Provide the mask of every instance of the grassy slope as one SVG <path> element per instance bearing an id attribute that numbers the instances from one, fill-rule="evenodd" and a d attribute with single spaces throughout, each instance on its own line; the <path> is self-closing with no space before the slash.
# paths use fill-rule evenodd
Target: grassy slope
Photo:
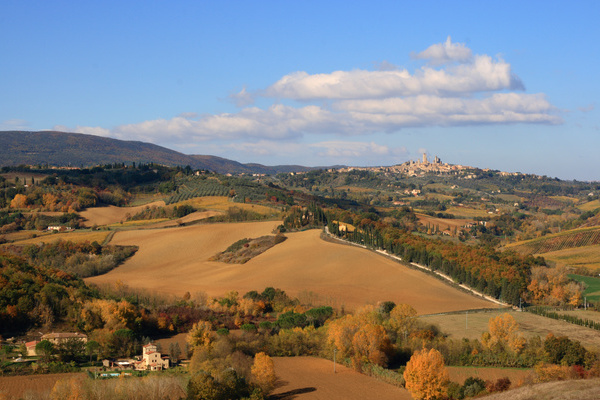
<path id="1" fill-rule="evenodd" d="M 588 286 L 582 295 L 587 296 L 588 301 L 594 301 L 592 302 L 600 301 L 600 278 L 594 277 L 584 276 L 572 274 L 569 274 L 569 278 L 585 283 Z"/>

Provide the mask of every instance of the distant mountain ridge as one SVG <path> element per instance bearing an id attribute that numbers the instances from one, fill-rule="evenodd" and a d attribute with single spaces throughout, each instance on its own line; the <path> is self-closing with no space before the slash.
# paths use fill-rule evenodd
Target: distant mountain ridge
<path id="1" fill-rule="evenodd" d="M 48 164 L 52 166 L 63 166 L 86 167 L 102 164 L 115 163 L 146 163 L 150 162 L 172 166 L 189 166 L 195 169 L 204 169 L 220 173 L 246 173 L 273 174 L 281 172 L 296 172 L 307 171 L 315 168 L 294 165 L 274 166 L 267 166 L 259 164 L 244 164 L 216 156 L 204 155 L 188 155 L 154 144 L 138 141 L 128 141 L 86 134 L 54 131 L 0 131 L 0 166 L 7 166 Z"/>

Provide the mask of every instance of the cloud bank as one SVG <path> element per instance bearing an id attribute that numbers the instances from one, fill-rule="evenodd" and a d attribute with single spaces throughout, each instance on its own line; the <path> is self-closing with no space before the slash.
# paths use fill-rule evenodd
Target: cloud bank
<path id="1" fill-rule="evenodd" d="M 527 94 L 523 83 L 507 61 L 486 55 L 475 55 L 464 43 L 453 43 L 449 36 L 445 42 L 432 45 L 423 51 L 411 54 L 412 59 L 424 61 L 421 67 L 412 72 L 387 63 L 378 70 L 344 70 L 315 74 L 299 71 L 285 75 L 269 86 L 255 91 L 248 91 L 245 86 L 239 93 L 228 96 L 240 108 L 236 112 L 211 115 L 184 113 L 170 119 L 159 119 L 118 126 L 111 129 L 96 127 L 77 127 L 77 131 L 126 139 L 175 144 L 196 143 L 224 143 L 249 152 L 276 150 L 280 143 L 293 144 L 310 137 L 317 143 L 310 148 L 323 156 L 350 157 L 369 152 L 378 155 L 392 150 L 368 141 L 363 142 L 331 141 L 329 136 L 350 137 L 383 132 L 394 134 L 410 127 L 489 125 L 522 123 L 537 124 L 561 124 L 562 120 L 557 111 L 543 93 Z M 250 106 L 258 100 L 272 102 L 265 107 Z"/>

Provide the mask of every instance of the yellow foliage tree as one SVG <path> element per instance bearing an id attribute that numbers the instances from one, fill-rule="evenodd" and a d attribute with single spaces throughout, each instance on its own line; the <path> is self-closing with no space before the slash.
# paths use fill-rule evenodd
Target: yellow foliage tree
<path id="1" fill-rule="evenodd" d="M 411 306 L 407 304 L 398 304 L 391 310 L 389 318 L 388 323 L 393 330 L 399 335 L 409 334 L 413 329 L 415 325 L 417 313 L 415 309 Z"/>
<path id="2" fill-rule="evenodd" d="M 11 200 L 10 207 L 13 208 L 17 209 L 26 208 L 28 203 L 28 200 L 26 195 L 20 194 L 16 194 L 14 198 Z"/>
<path id="3" fill-rule="evenodd" d="M 254 362 L 251 368 L 252 383 L 259 387 L 264 395 L 268 394 L 273 390 L 276 380 L 276 378 L 273 361 L 267 354 L 260 352 L 255 355 Z"/>
<path id="4" fill-rule="evenodd" d="M 503 348 L 507 346 L 514 352 L 519 353 L 523 348 L 525 344 L 525 340 L 518 334 L 518 324 L 512 315 L 504 313 L 496 317 L 490 318 L 488 325 L 488 332 L 482 335 L 482 341 L 485 346 L 491 349 L 500 347 Z"/>
<path id="5" fill-rule="evenodd" d="M 535 375 L 535 382 L 547 382 L 554 381 L 571 379 L 572 368 L 567 366 L 562 366 L 551 364 L 540 363 L 534 367 Z"/>
<path id="6" fill-rule="evenodd" d="M 57 207 L 58 201 L 59 200 L 57 196 L 51 193 L 46 193 L 44 194 L 43 195 L 43 203 L 46 210 L 51 211 L 55 211 Z"/>
<path id="7" fill-rule="evenodd" d="M 368 324 L 360 327 L 353 337 L 352 341 L 354 357 L 357 361 L 364 362 L 370 362 L 382 366 L 387 365 L 388 355 L 391 350 L 391 343 L 383 326 L 379 325 Z"/>
<path id="8" fill-rule="evenodd" d="M 345 316 L 331 322 L 328 326 L 328 336 L 329 342 L 333 344 L 341 354 L 342 357 L 346 357 L 350 356 L 352 349 L 352 340 L 358 328 L 357 320 L 351 315 L 345 315 Z"/>
<path id="9" fill-rule="evenodd" d="M 188 334 L 187 340 L 190 346 L 194 347 L 199 346 L 207 346 L 211 344 L 213 340 L 212 330 L 212 326 L 210 322 L 206 321 L 199 321 L 193 325 Z"/>
<path id="10" fill-rule="evenodd" d="M 430 400 L 443 398 L 446 394 L 449 381 L 449 376 L 442 356 L 437 350 L 433 349 L 428 350 L 424 349 L 414 353 L 407 364 L 404 373 L 405 384 L 406 388 L 416 400 Z"/>

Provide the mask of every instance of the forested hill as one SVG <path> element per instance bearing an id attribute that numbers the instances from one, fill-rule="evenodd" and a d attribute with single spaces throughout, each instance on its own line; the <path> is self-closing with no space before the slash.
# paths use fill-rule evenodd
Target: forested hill
<path id="1" fill-rule="evenodd" d="M 136 141 L 127 141 L 85 134 L 51 131 L 40 131 L 36 132 L 22 131 L 0 131 L 0 166 L 35 165 L 86 167 L 102 164 L 121 163 L 154 163 L 172 166 L 189 166 L 195 169 L 204 169 L 220 173 L 260 173 L 273 174 L 281 172 L 305 171 L 311 168 L 297 166 L 277 166 L 271 167 L 258 164 L 242 164 L 238 162 L 210 155 L 188 155 L 153 144 Z"/>
<path id="2" fill-rule="evenodd" d="M 85 134 L 50 131 L 29 132 L 23 131 L 2 131 L 0 135 L 0 165 L 17 165 L 24 164 L 29 165 L 48 164 L 52 166 L 71 166 L 78 167 L 112 163 L 151 162 L 173 166 L 182 166 L 189 165 L 194 168 L 203 168 L 202 164 L 193 157 L 153 144 L 136 141 L 126 141 Z"/>

